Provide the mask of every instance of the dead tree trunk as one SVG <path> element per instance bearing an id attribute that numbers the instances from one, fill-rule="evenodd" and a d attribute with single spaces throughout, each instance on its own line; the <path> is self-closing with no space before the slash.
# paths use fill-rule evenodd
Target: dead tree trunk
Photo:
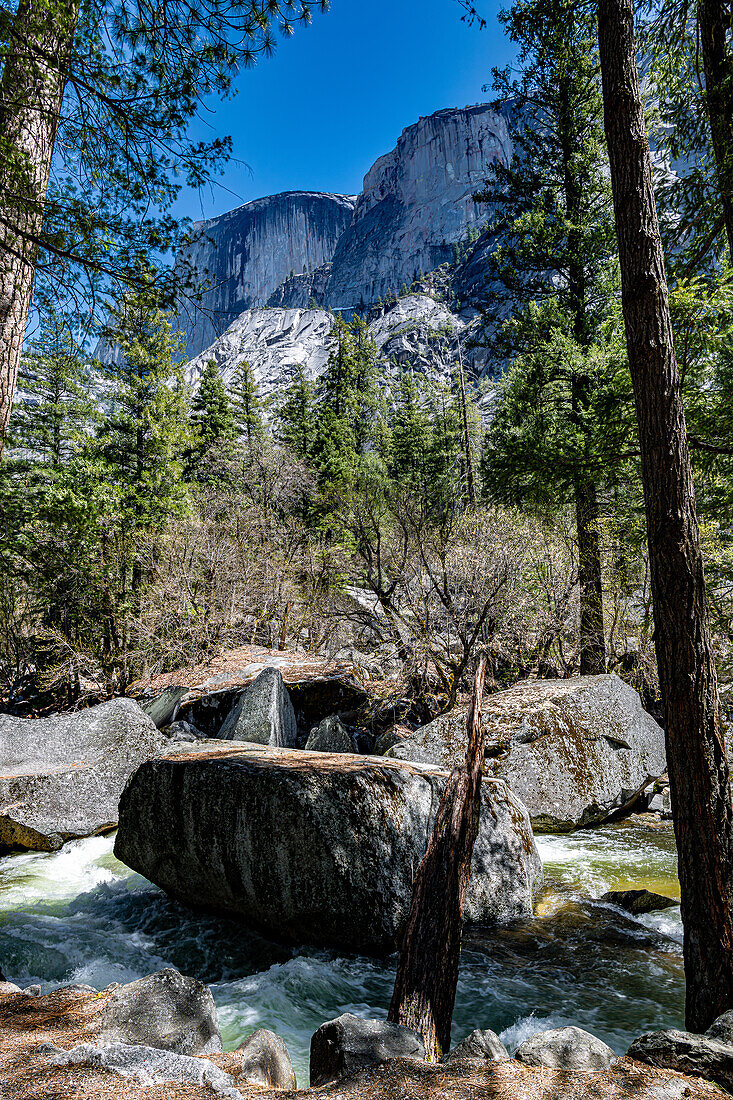
<path id="1" fill-rule="evenodd" d="M 730 0 L 698 0 L 697 16 L 705 79 L 705 100 L 710 129 L 723 215 L 726 230 L 731 263 L 733 263 L 733 47 L 727 40 L 733 16 Z"/>
<path id="2" fill-rule="evenodd" d="M 80 0 L 21 0 L 10 29 L 10 43 L 0 84 L 0 155 L 3 159 L 0 180 L 0 459 L 3 450 L 14 396 L 21 353 L 31 298 L 35 265 L 53 153 L 65 83 L 65 72 L 73 42 Z"/>
<path id="3" fill-rule="evenodd" d="M 432 835 L 416 876 L 405 938 L 400 952 L 395 985 L 388 1018 L 413 1029 L 423 1036 L 428 1060 L 437 1062 L 449 1046 L 460 956 L 463 905 L 470 874 L 472 854 L 478 831 L 485 740 L 480 713 L 487 659 L 482 656 L 477 670 L 467 723 L 469 740 L 465 766 L 453 769 L 438 807 Z"/>
<path id="4" fill-rule="evenodd" d="M 629 362 L 634 388 L 640 443 L 655 624 L 655 642 L 665 717 L 666 743 L 681 887 L 686 980 L 686 1023 L 690 1030 L 702 1033 L 721 1012 L 733 1006 L 733 927 L 730 914 L 733 891 L 733 820 L 727 759 L 719 725 L 717 681 L 709 625 L 704 574 L 678 371 L 674 349 L 663 255 L 658 226 L 643 103 L 640 92 L 634 38 L 632 0 L 599 0 L 599 36 L 605 119 L 622 279 L 622 298 Z"/>

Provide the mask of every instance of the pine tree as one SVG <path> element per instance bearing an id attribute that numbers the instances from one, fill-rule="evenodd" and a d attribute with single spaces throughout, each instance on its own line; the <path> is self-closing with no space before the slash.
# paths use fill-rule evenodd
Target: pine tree
<path id="1" fill-rule="evenodd" d="M 98 415 L 96 403 L 93 396 L 93 374 L 88 356 L 76 341 L 66 318 L 52 317 L 45 321 L 38 337 L 28 347 L 21 362 L 19 377 L 19 389 L 10 424 L 9 446 L 26 460 L 58 468 L 82 446 Z"/>
<path id="2" fill-rule="evenodd" d="M 262 403 L 253 371 L 248 361 L 242 360 L 235 372 L 229 387 L 229 394 L 235 424 L 238 434 L 250 446 L 264 435 L 264 422 L 262 414 Z"/>
<path id="3" fill-rule="evenodd" d="M 557 422 L 578 442 L 573 481 L 568 493 L 575 507 L 578 544 L 580 603 L 580 672 L 590 674 L 606 671 L 599 531 L 600 511 L 599 490 L 605 471 L 599 469 L 591 435 L 594 373 L 585 360 L 597 366 L 603 359 L 591 351 L 598 332 L 608 317 L 612 295 L 614 241 L 608 180 L 605 171 L 602 109 L 598 79 L 598 56 L 592 15 L 572 0 L 519 0 L 502 18 L 512 40 L 519 46 L 519 74 L 495 73 L 495 88 L 504 98 L 514 98 L 521 109 L 521 125 L 515 136 L 515 157 L 510 167 L 498 165 L 480 199 L 494 203 L 498 211 L 493 228 L 503 232 L 503 242 L 496 252 L 493 265 L 505 291 L 497 318 L 510 302 L 514 323 L 503 328 L 503 350 L 516 356 L 528 353 L 534 363 L 542 358 L 537 336 L 544 333 L 554 371 L 547 384 L 568 389 L 560 404 L 565 415 Z M 520 466 L 514 471 L 484 463 L 487 487 L 492 495 L 506 495 L 505 473 L 516 486 L 536 473 L 537 452 L 519 452 Z M 563 360 L 556 335 L 578 348 Z M 520 379 L 515 373 L 512 384 L 515 396 Z M 552 479 L 552 462 L 542 463 Z M 539 447 L 544 443 L 541 433 L 535 435 Z M 533 324 L 526 323 L 531 310 Z"/>
<path id="4" fill-rule="evenodd" d="M 162 527 L 171 516 L 183 513 L 187 504 L 187 495 L 182 480 L 184 455 L 190 443 L 190 431 L 182 368 L 174 362 L 181 343 L 167 316 L 155 307 L 145 293 L 127 296 L 113 311 L 109 336 L 119 350 L 114 360 L 99 369 L 109 385 L 108 401 L 110 408 L 99 429 L 99 443 L 107 480 L 115 487 L 119 503 L 119 521 L 130 533 L 139 528 L 153 530 Z"/>
<path id="5" fill-rule="evenodd" d="M 281 441 L 301 459 L 309 458 L 314 443 L 316 428 L 315 403 L 315 392 L 313 384 L 309 381 L 301 364 L 294 381 L 285 391 L 277 411 L 278 427 L 278 435 Z"/>
<path id="6" fill-rule="evenodd" d="M 391 430 L 391 444 L 389 458 L 389 472 L 394 481 L 414 491 L 423 491 L 428 473 L 428 465 L 432 442 L 430 422 L 425 397 L 420 391 L 415 374 L 405 369 L 400 378 L 396 403 L 394 409 Z"/>
<path id="7" fill-rule="evenodd" d="M 215 360 L 210 359 L 201 375 L 198 388 L 191 401 L 190 419 L 195 436 L 200 446 L 205 449 L 218 440 L 233 439 L 237 433 L 230 399 L 222 380 Z"/>

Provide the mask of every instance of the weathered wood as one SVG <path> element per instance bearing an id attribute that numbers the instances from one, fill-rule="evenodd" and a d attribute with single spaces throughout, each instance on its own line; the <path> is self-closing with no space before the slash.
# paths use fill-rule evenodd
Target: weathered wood
<path id="1" fill-rule="evenodd" d="M 53 152 L 66 79 L 65 74 L 73 43 L 80 0 L 21 0 L 11 25 L 10 42 L 0 83 L 0 250 L 0 459 L 3 451 L 13 400 L 32 292 L 34 273 Z"/>
<path id="2" fill-rule="evenodd" d="M 477 669 L 467 723 L 469 739 L 465 765 L 452 771 L 438 808 L 431 838 L 416 875 L 406 932 L 400 953 L 394 990 L 388 1018 L 411 1028 L 423 1035 L 428 1061 L 438 1061 L 449 1046 L 461 948 L 463 906 L 470 873 L 472 854 L 478 831 L 485 741 L 481 720 L 481 706 L 486 668 L 486 656 L 482 655 Z"/>
<path id="3" fill-rule="evenodd" d="M 685 968 L 687 981 L 686 1020 L 689 1030 L 702 1033 L 720 1013 L 733 1006 L 733 926 L 730 915 L 733 892 L 733 825 L 728 764 L 719 723 L 717 680 L 710 633 L 703 566 L 678 369 L 674 348 L 663 255 L 654 196 L 644 109 L 639 84 L 634 37 L 632 0 L 599 0 L 598 15 L 605 121 L 622 277 L 622 298 L 629 363 L 633 382 L 639 433 L 655 623 L 655 643 L 664 708 L 666 745 L 681 886 Z"/>

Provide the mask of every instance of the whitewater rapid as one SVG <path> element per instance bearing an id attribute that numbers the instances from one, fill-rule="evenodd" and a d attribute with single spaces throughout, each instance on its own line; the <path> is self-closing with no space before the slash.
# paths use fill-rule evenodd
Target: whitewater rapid
<path id="1" fill-rule="evenodd" d="M 113 982 L 128 982 L 169 965 L 210 984 L 218 1009 L 225 1049 L 235 1048 L 253 1029 L 264 1025 L 279 1033 L 289 1046 L 300 1085 L 307 1084 L 310 1035 L 323 1021 L 347 1011 L 364 1016 L 385 1016 L 392 991 L 395 961 L 273 944 L 234 921 L 186 909 L 113 858 L 113 837 L 100 837 L 69 843 L 60 852 L 19 854 L 0 858 L 0 965 L 10 979 L 21 985 L 40 983 L 44 991 L 76 981 L 101 989 Z M 623 824 L 561 836 L 537 837 L 547 882 L 534 919 L 503 928 L 473 929 L 465 937 L 453 1029 L 454 1042 L 476 1027 L 495 1029 L 510 1049 L 539 1028 L 572 1023 L 589 1029 L 621 1053 L 640 1031 L 683 1024 L 684 993 L 679 908 L 636 919 L 592 902 L 608 889 L 643 887 L 678 897 L 674 845 L 670 828 Z"/>

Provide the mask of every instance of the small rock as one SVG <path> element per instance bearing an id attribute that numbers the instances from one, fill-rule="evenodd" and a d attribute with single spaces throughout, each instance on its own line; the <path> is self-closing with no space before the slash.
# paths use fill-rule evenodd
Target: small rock
<path id="1" fill-rule="evenodd" d="M 713 1024 L 706 1030 L 705 1034 L 710 1037 L 719 1041 L 729 1043 L 733 1043 L 733 1010 L 727 1010 L 715 1020 Z"/>
<path id="2" fill-rule="evenodd" d="M 206 735 L 191 723 L 185 720 L 180 720 L 170 724 L 163 731 L 170 741 L 175 742 L 190 742 L 198 740 L 205 739 Z"/>
<path id="3" fill-rule="evenodd" d="M 488 1029 L 484 1030 L 476 1029 L 446 1055 L 442 1058 L 442 1062 L 448 1064 L 461 1060 L 484 1061 L 494 1061 L 509 1058 L 508 1052 L 496 1033 Z"/>
<path id="4" fill-rule="evenodd" d="M 41 995 L 41 984 L 33 984 L 26 987 L 21 991 L 27 995 L 35 997 Z"/>
<path id="5" fill-rule="evenodd" d="M 0 981 L 0 996 L 5 996 L 21 992 L 20 987 L 8 981 Z"/>
<path id="6" fill-rule="evenodd" d="M 296 1078 L 287 1048 L 281 1037 L 268 1029 L 258 1029 L 237 1048 L 237 1053 L 241 1055 L 241 1063 L 242 1067 L 240 1076 L 250 1083 L 273 1089 L 288 1089 L 293 1090 L 297 1088 Z"/>
<path id="7" fill-rule="evenodd" d="M 338 715 L 333 715 L 324 719 L 318 726 L 311 730 L 305 745 L 305 751 L 313 751 L 335 753 L 358 753 L 358 747 L 353 735 L 345 728 Z"/>
<path id="8" fill-rule="evenodd" d="M 733 1090 L 733 1044 L 708 1035 L 699 1035 L 672 1029 L 643 1034 L 633 1042 L 627 1053 L 628 1057 L 656 1067 L 669 1069 L 713 1081 L 729 1091 Z M 719 1022 L 721 1033 L 727 1028 L 722 1016 L 710 1026 L 714 1029 Z M 731 1014 L 725 1012 L 724 1017 Z"/>
<path id="9" fill-rule="evenodd" d="M 223 1049 L 214 1002 L 209 988 L 194 978 L 181 975 L 178 971 L 169 968 L 115 989 L 102 1011 L 100 1038 L 102 1042 L 113 1043 L 139 1044 L 185 1055 L 220 1053 Z"/>
<path id="10" fill-rule="evenodd" d="M 595 1036 L 577 1027 L 568 1026 L 539 1032 L 528 1039 L 516 1050 L 515 1058 L 526 1065 L 535 1066 L 542 1066 L 552 1069 L 584 1071 L 601 1071 L 609 1069 L 617 1058 L 613 1050 Z"/>
<path id="11" fill-rule="evenodd" d="M 615 905 L 633 915 L 640 915 L 646 913 L 665 909 L 679 905 L 679 901 L 669 897 L 645 890 L 628 890 L 626 891 L 609 891 L 600 896 L 599 901 Z"/>
<path id="12" fill-rule="evenodd" d="M 244 741 L 287 748 L 297 747 L 297 721 L 289 694 L 279 669 L 265 668 L 240 696 L 222 725 L 218 735 L 219 739 Z"/>
<path id="13" fill-rule="evenodd" d="M 425 1049 L 421 1037 L 415 1032 L 401 1025 L 381 1020 L 363 1020 L 348 1012 L 324 1024 L 312 1035 L 310 1050 L 310 1085 L 315 1087 L 357 1071 L 375 1063 L 382 1063 L 394 1058 L 425 1059 Z"/>
<path id="14" fill-rule="evenodd" d="M 664 801 L 661 793 L 655 793 L 649 801 L 648 806 L 649 813 L 650 812 L 662 813 L 664 806 Z"/>

